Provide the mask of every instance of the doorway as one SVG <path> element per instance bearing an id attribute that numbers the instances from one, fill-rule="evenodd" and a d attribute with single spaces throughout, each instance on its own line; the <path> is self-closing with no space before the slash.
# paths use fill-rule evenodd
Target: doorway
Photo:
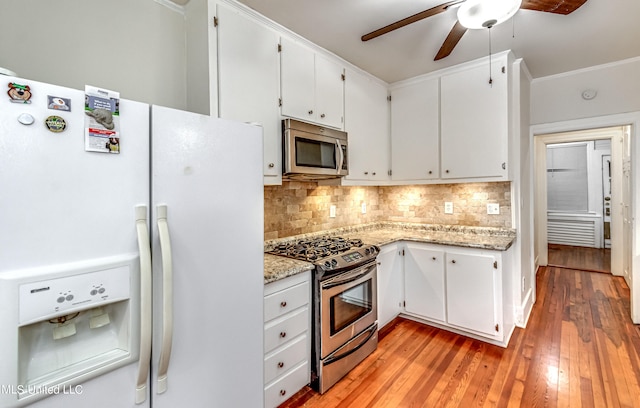
<path id="1" fill-rule="evenodd" d="M 569 143 L 575 146 L 581 146 L 588 142 L 603 143 L 598 141 L 611 141 L 610 147 L 611 183 L 609 205 L 609 232 L 608 237 L 610 248 L 610 269 L 612 274 L 624 276 L 630 286 L 629 273 L 631 265 L 626 265 L 626 252 L 630 253 L 631 247 L 630 243 L 625 240 L 624 216 L 625 208 L 630 204 L 623 201 L 625 197 L 630 197 L 629 192 L 623 193 L 624 184 L 624 176 L 623 167 L 624 146 L 628 144 L 629 126 L 618 126 L 606 128 L 539 135 L 534 138 L 535 150 L 535 251 L 536 266 L 544 266 L 550 264 L 549 237 L 549 228 L 555 228 L 549 221 L 548 171 L 549 167 L 547 161 L 547 147 L 557 145 L 562 146 Z M 600 219 L 600 224 L 604 230 L 604 195 L 601 195 L 603 209 L 599 214 L 596 210 L 599 199 L 595 197 L 595 189 L 593 189 L 590 200 L 593 205 L 589 208 L 584 206 L 583 219 Z M 600 238 L 604 241 L 604 232 Z M 560 225 L 560 229 L 568 227 Z"/>
<path id="2" fill-rule="evenodd" d="M 547 219 L 548 265 L 576 270 L 611 273 L 611 242 L 610 235 L 612 190 L 611 185 L 611 137 L 602 139 L 546 144 Z"/>

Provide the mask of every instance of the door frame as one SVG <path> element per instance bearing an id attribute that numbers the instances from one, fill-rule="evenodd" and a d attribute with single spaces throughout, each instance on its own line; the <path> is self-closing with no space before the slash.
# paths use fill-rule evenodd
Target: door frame
<path id="1" fill-rule="evenodd" d="M 535 143 L 537 136 L 556 133 L 569 132 L 630 125 L 629 137 L 631 146 L 630 150 L 631 162 L 631 190 L 632 238 L 630 245 L 631 257 L 630 291 L 631 305 L 631 316 L 634 324 L 640 324 L 640 238 L 637 233 L 635 220 L 640 219 L 640 167 L 637 162 L 640 157 L 640 143 L 636 142 L 640 136 L 640 111 L 628 113 L 602 116 L 535 125 L 530 126 L 530 137 Z M 537 236 L 543 232 L 538 230 L 538 224 L 537 219 L 534 222 L 535 230 L 534 234 L 535 250 L 539 249 Z M 534 257 L 535 267 L 541 266 L 539 254 L 535 253 Z M 537 181 L 536 169 L 532 177 L 532 185 Z M 546 238 L 546 217 L 542 217 L 545 229 L 544 234 Z M 535 206 L 541 198 L 533 196 Z M 534 218 L 540 218 L 536 209 Z M 546 188 L 543 194 L 546 200 Z M 534 161 L 536 155 L 534 150 Z"/>
<path id="2" fill-rule="evenodd" d="M 552 144 L 593 141 L 594 140 L 611 140 L 612 186 L 612 194 L 613 198 L 611 220 L 611 270 L 613 275 L 622 275 L 621 255 L 624 249 L 622 239 L 622 216 L 615 211 L 616 207 L 621 209 L 622 159 L 622 143 L 615 140 L 623 135 L 624 130 L 622 126 L 538 135 L 534 137 L 535 153 L 534 152 L 535 172 L 535 230 L 537 234 L 535 241 L 535 253 L 539 266 L 546 266 L 548 262 L 547 217 L 547 175 L 546 168 L 547 145 Z"/>

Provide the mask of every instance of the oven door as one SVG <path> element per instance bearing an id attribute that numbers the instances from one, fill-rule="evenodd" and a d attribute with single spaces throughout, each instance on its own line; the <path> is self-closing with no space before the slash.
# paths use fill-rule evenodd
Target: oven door
<path id="1" fill-rule="evenodd" d="M 377 318 L 377 265 L 374 261 L 360 267 L 329 278 L 320 282 L 320 293 L 321 351 L 320 359 L 324 358 L 375 323 Z"/>
<path id="2" fill-rule="evenodd" d="M 347 141 L 336 137 L 314 134 L 292 129 L 285 130 L 284 145 L 284 169 L 285 175 L 292 174 L 320 175 L 338 177 L 343 176 L 348 174 L 347 158 Z"/>

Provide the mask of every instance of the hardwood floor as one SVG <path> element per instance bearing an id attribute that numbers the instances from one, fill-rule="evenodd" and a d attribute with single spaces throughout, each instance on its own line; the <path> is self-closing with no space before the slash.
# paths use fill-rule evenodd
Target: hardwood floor
<path id="1" fill-rule="evenodd" d="M 325 394 L 321 395 L 306 387 L 284 404 L 280 408 L 311 407 L 547 407 L 640 407 L 640 326 L 633 325 L 629 316 L 630 305 L 628 288 L 622 278 L 609 275 L 549 267 L 540 269 L 537 279 L 538 297 L 526 329 L 516 329 L 507 349 L 498 347 L 404 319 L 397 319 L 382 331 L 378 349 Z"/>
<path id="2" fill-rule="evenodd" d="M 548 265 L 553 266 L 588 271 L 611 273 L 611 250 L 602 248 L 592 248 L 552 244 L 548 244 Z"/>

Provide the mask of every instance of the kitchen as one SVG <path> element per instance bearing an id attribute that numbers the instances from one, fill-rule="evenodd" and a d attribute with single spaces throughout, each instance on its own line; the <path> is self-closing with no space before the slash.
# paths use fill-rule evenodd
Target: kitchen
<path id="1" fill-rule="evenodd" d="M 15 43 L 6 44 L 0 65 L 12 68 L 22 76 L 81 89 L 85 83 L 96 83 L 108 88 L 121 90 L 123 97 L 200 112 L 208 112 L 218 100 L 209 94 L 209 89 L 222 85 L 210 83 L 208 77 L 189 72 L 199 66 L 183 63 L 190 58 L 208 59 L 211 53 L 189 53 L 178 40 L 184 31 L 207 30 L 206 25 L 185 24 L 183 14 L 154 3 L 131 6 L 78 6 L 79 19 L 73 24 L 61 24 L 58 31 L 60 35 L 73 38 L 75 24 L 89 24 L 93 16 L 112 16 L 114 23 L 113 30 L 129 37 L 131 44 L 119 44 L 117 48 L 124 51 L 114 53 L 128 57 L 118 59 L 114 65 L 93 67 L 90 76 L 84 73 L 87 55 L 78 50 L 62 48 L 64 57 L 47 57 L 52 50 L 38 47 L 47 43 L 36 39 L 43 34 L 34 27 L 45 27 L 48 20 L 66 22 L 68 12 L 57 9 L 44 12 L 40 5 L 24 5 L 14 15 L 28 15 L 33 28 L 3 26 L 12 33 L 25 30 L 25 36 Z M 318 204 L 316 220 L 311 213 L 311 222 L 297 224 L 322 230 L 356 224 L 384 221 L 421 222 L 508 227 L 521 231 L 526 227 L 513 222 L 512 203 L 527 204 L 527 194 L 519 192 L 512 183 L 498 183 L 499 194 L 489 196 L 486 184 L 472 185 L 439 183 L 409 188 L 419 197 L 416 214 L 404 209 L 399 199 L 391 197 L 396 189 L 399 196 L 412 194 L 397 186 L 378 186 L 379 181 L 357 180 L 363 187 L 317 187 L 317 191 L 329 197 L 358 196 L 362 190 L 362 198 L 354 198 L 354 205 L 344 204 L 337 200 Z M 624 82 L 624 89 L 613 78 L 637 77 L 637 60 L 631 59 L 622 63 L 535 81 L 531 84 L 531 123 L 546 132 L 554 122 L 569 126 L 583 126 L 567 121 L 608 116 L 605 121 L 619 120 L 610 116 L 639 111 L 637 92 L 628 92 L 629 87 L 638 86 L 638 81 Z M 265 200 L 265 240 L 274 239 L 293 233 L 310 232 L 314 230 L 295 230 L 301 226 L 284 225 L 283 209 L 269 208 L 271 200 Z M 286 190 L 316 190 L 316 188 L 285 181 L 282 187 L 265 187 L 265 197 L 273 193 L 276 201 L 293 192 Z M 573 96 L 573 82 L 599 88 L 601 96 L 588 103 Z M 499 203 L 501 212 L 498 216 L 486 215 L 486 203 Z M 88 40 L 80 48 L 88 50 L 103 50 L 101 42 Z M 203 14 L 204 4 L 193 3 L 184 13 Z M 475 195 L 479 202 L 474 219 L 467 197 Z M 55 62 L 44 70 L 37 61 L 43 57 Z M 335 221 L 327 220 L 332 202 L 337 207 Z M 443 214 L 445 202 L 453 202 L 454 214 Z M 172 77 L 189 78 L 187 82 L 165 80 Z M 604 120 L 592 119 L 586 123 L 600 126 Z M 419 212 L 427 205 L 434 209 L 426 215 Z M 521 137 L 529 139 L 528 124 Z M 530 186 L 523 183 L 519 189 L 525 193 Z M 145 44 L 163 43 L 163 47 L 149 47 Z M 146 58 L 139 58 L 140 49 L 145 49 Z M 18 54 L 20 65 L 10 62 Z M 523 272 L 523 276 L 533 276 L 533 270 Z M 295 203 L 291 206 L 287 211 L 296 213 Z M 603 98 L 608 92 L 620 96 Z M 112 53 L 105 52 L 104 59 L 112 58 Z M 471 191 L 450 191 L 464 187 Z M 362 214 L 362 203 L 366 204 L 366 213 Z M 526 279 L 529 290 L 532 279 Z M 191 83 L 192 78 L 205 78 Z M 278 214 L 269 221 L 269 214 Z M 161 26 L 152 21 L 164 21 Z M 190 41 L 189 47 L 199 45 Z M 146 27 L 141 31 L 133 27 Z M 378 176 L 386 174 L 386 168 Z"/>

